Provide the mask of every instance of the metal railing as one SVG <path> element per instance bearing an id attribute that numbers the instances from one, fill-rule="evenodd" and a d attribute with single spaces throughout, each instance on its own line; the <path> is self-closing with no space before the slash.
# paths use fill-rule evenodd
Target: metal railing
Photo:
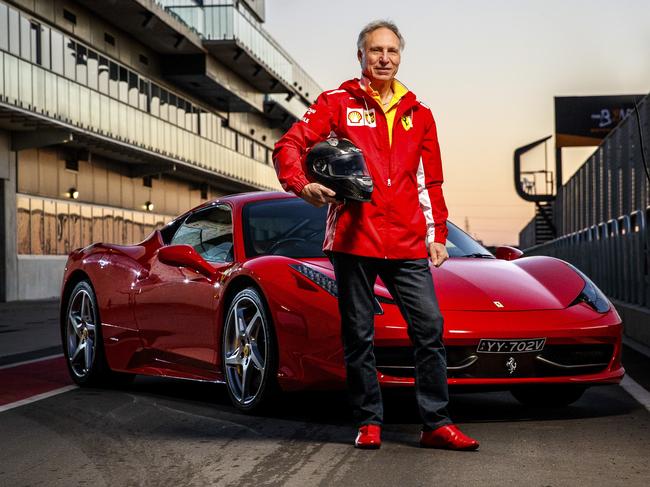
<path id="1" fill-rule="evenodd" d="M 585 272 L 611 297 L 628 303 L 650 308 L 650 185 L 645 175 L 637 114 L 633 111 L 604 141 L 595 152 L 562 187 L 555 204 L 559 210 L 556 214 L 556 224 L 562 231 L 562 236 L 546 243 L 525 249 L 526 255 L 550 255 L 570 262 Z M 646 97 L 639 105 L 640 123 L 647 159 L 650 154 L 650 99 Z M 531 222 L 522 231 L 522 235 L 530 231 Z"/>

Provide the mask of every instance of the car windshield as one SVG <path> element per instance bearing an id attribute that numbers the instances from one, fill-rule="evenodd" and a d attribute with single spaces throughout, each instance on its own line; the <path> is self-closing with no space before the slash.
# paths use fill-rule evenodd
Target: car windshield
<path id="1" fill-rule="evenodd" d="M 243 210 L 243 223 L 245 251 L 248 257 L 267 255 L 279 255 L 297 258 L 307 258 L 324 257 L 322 246 L 324 240 L 327 211 L 327 206 L 317 208 L 298 198 L 271 200 L 248 203 Z M 450 257 L 480 257 L 493 258 L 492 254 L 470 236 L 448 221 L 448 238 L 446 244 Z"/>

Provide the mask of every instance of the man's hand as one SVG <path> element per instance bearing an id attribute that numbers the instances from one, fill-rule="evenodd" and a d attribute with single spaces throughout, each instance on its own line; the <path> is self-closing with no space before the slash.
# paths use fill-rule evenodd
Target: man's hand
<path id="1" fill-rule="evenodd" d="M 429 250 L 432 262 L 434 266 L 439 267 L 449 258 L 449 256 L 445 245 L 441 243 L 435 242 L 429 243 Z"/>
<path id="2" fill-rule="evenodd" d="M 326 204 L 331 203 L 337 203 L 337 200 L 335 199 L 336 193 L 332 190 L 318 183 L 310 183 L 305 186 L 301 192 L 300 197 L 309 203 L 317 207 L 321 207 Z"/>

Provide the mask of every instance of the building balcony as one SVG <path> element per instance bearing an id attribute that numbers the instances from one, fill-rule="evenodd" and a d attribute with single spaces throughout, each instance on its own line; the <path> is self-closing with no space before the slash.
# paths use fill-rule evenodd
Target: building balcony
<path id="1" fill-rule="evenodd" d="M 202 11 L 197 10 L 196 2 L 189 0 L 158 1 L 154 0 L 109 0 L 99 2 L 95 0 L 78 0 L 82 5 L 114 25 L 118 25 L 140 42 L 161 55 L 163 73 L 166 78 L 183 89 L 206 101 L 218 110 L 241 112 L 263 112 L 262 95 L 256 96 L 248 86 L 249 80 L 234 79 L 224 67 L 215 66 L 203 44 L 203 39 L 194 26 L 203 25 L 199 20 L 203 18 Z M 178 13 L 172 9 L 166 10 L 164 5 L 180 3 L 195 6 L 192 10 L 178 9 Z"/>
<path id="2" fill-rule="evenodd" d="M 323 90 L 307 73 L 305 70 L 301 68 L 299 64 L 294 62 L 293 73 L 293 86 L 298 95 L 307 105 L 311 105 L 313 103 Z"/>
<path id="3" fill-rule="evenodd" d="M 289 96 L 284 94 L 269 94 L 265 96 L 264 107 L 264 111 L 265 115 L 269 120 L 272 127 L 281 128 L 284 130 L 288 130 L 292 124 L 303 117 L 306 109 L 304 105 L 298 98 Z"/>
<path id="4" fill-rule="evenodd" d="M 224 2 L 218 5 L 204 3 L 202 7 L 189 1 L 173 0 L 159 0 L 168 10 L 176 15 L 201 36 L 205 48 L 217 59 L 238 74 L 262 93 L 294 93 L 294 66 L 292 60 L 263 29 L 258 21 L 242 6 L 238 6 L 231 2 Z"/>
<path id="5" fill-rule="evenodd" d="M 75 145 L 118 161 L 132 164 L 133 177 L 149 173 L 173 172 L 204 181 L 208 178 L 217 186 L 238 190 L 253 189 L 279 189 L 274 167 L 259 160 L 258 147 L 250 141 L 241 139 L 222 128 L 218 118 L 209 112 L 187 113 L 183 115 L 183 127 L 153 115 L 146 108 L 155 98 L 148 102 L 139 96 L 137 88 L 126 93 L 125 102 L 6 52 L 0 50 L 0 127 L 14 131 L 14 145 L 25 147 L 32 143 L 38 146 L 61 144 Z M 231 147 L 217 142 L 224 139 Z"/>
<path id="6" fill-rule="evenodd" d="M 154 0 L 107 0 L 103 1 L 91 0 L 76 0 L 82 5 L 99 16 L 129 33 L 136 39 L 156 52 L 163 54 L 197 54 L 205 51 L 198 33 L 192 30 L 188 24 L 169 11 L 165 10 L 164 6 Z"/>

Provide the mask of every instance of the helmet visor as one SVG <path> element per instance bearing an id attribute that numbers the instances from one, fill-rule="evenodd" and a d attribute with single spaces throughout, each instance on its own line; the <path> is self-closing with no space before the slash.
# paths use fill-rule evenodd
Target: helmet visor
<path id="1" fill-rule="evenodd" d="M 360 152 L 352 152 L 328 161 L 327 166 L 323 172 L 330 176 L 335 177 L 360 176 L 369 176 L 369 174 L 363 157 Z"/>

